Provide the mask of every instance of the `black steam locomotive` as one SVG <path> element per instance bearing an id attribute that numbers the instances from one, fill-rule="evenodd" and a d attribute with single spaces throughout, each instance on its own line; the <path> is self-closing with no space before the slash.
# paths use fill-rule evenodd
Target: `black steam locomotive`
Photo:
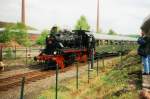
<path id="1" fill-rule="evenodd" d="M 52 54 L 55 52 L 53 51 L 60 50 L 60 51 L 63 50 L 61 51 L 68 49 L 81 49 L 86 48 L 88 50 L 92 49 L 90 48 L 95 48 L 95 40 L 93 35 L 88 35 L 86 32 L 88 31 L 80 30 L 74 30 L 73 32 L 67 31 L 65 29 L 65 31 L 54 34 L 50 34 L 46 39 L 46 46 L 43 52 L 43 53 L 48 54 Z"/>
<path id="2" fill-rule="evenodd" d="M 51 65 L 51 63 L 57 64 L 62 68 L 63 68 L 67 65 L 73 63 L 75 61 L 77 61 L 86 62 L 91 53 L 92 53 L 93 49 L 95 49 L 95 39 L 93 35 L 89 34 L 88 35 L 88 31 L 82 30 L 73 30 L 72 32 L 65 30 L 64 31 L 56 32 L 51 31 L 51 33 L 46 39 L 46 44 L 44 49 L 40 54 L 40 55 L 35 58 L 40 61 L 44 61 L 50 63 L 47 65 Z M 54 29 L 58 27 L 53 27 L 52 31 L 53 30 L 56 30 Z"/>

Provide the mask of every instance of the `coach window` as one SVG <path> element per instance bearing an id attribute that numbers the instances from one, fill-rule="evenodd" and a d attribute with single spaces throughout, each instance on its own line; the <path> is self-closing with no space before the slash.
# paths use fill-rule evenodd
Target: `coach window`
<path id="1" fill-rule="evenodd" d="M 108 40 L 108 45 L 110 45 L 111 41 L 112 40 Z"/>
<path id="2" fill-rule="evenodd" d="M 99 46 L 99 40 L 96 40 L 96 46 Z"/>
<path id="3" fill-rule="evenodd" d="M 101 39 L 100 41 L 99 39 L 99 45 L 103 44 L 102 43 Z"/>
<path id="4" fill-rule="evenodd" d="M 104 40 L 101 40 L 101 45 L 104 45 Z"/>
<path id="5" fill-rule="evenodd" d="M 105 44 L 108 45 L 108 40 L 107 41 L 106 39 Z"/>
<path id="6" fill-rule="evenodd" d="M 115 41 L 115 45 L 118 45 L 118 41 Z"/>
<path id="7" fill-rule="evenodd" d="M 110 45 L 113 45 L 113 40 L 110 40 Z"/>

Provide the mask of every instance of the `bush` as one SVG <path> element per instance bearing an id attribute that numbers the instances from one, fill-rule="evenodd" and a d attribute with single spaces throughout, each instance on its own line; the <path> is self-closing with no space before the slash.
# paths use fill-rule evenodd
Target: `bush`
<path id="1" fill-rule="evenodd" d="M 24 46 L 28 46 L 28 45 L 30 42 L 29 37 L 27 31 L 27 26 L 23 25 L 25 24 L 20 23 L 16 23 L 14 24 L 10 24 L 6 26 L 4 32 L 0 34 L 0 42 L 3 43 L 13 42 L 11 41 L 16 42 L 19 44 Z"/>
<path id="2" fill-rule="evenodd" d="M 15 57 L 15 56 L 12 49 L 10 48 L 8 48 L 5 50 L 4 59 L 14 59 Z"/>
<path id="3" fill-rule="evenodd" d="M 49 31 L 48 30 L 44 30 L 36 41 L 36 44 L 39 45 L 44 45 L 45 43 L 46 38 L 48 35 Z"/>

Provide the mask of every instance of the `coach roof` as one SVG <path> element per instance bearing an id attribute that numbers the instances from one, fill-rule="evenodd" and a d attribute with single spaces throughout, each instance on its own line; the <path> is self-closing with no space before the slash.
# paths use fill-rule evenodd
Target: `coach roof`
<path id="1" fill-rule="evenodd" d="M 137 38 L 126 36 L 113 35 L 101 34 L 95 33 L 91 33 L 94 35 L 95 39 L 100 40 L 111 40 L 124 41 L 137 41 Z"/>

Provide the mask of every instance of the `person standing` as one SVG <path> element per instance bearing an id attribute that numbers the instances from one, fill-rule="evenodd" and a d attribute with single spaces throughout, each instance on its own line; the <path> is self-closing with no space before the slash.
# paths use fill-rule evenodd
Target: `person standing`
<path id="1" fill-rule="evenodd" d="M 148 58 L 145 51 L 146 45 L 145 37 L 143 36 L 146 36 L 142 34 L 142 36 L 138 38 L 138 41 L 137 41 L 139 45 L 138 51 L 138 55 L 140 55 L 142 60 L 142 64 L 144 65 L 144 69 L 143 73 L 144 75 L 149 73 L 149 71 L 148 64 L 149 66 L 148 62 Z"/>
<path id="2" fill-rule="evenodd" d="M 146 75 L 150 74 L 150 17 L 148 17 L 142 25 L 141 28 L 142 32 L 142 36 L 140 38 L 139 36 L 138 42 L 139 46 L 138 50 L 138 54 L 142 57 L 142 62 L 144 66 L 144 70 L 143 74 Z"/>
<path id="3" fill-rule="evenodd" d="M 146 56 L 147 61 L 146 59 L 147 63 L 146 62 L 147 66 L 147 68 L 146 66 L 147 70 L 147 74 L 150 74 L 150 36 L 147 35 L 145 39 L 146 43 L 145 48 L 145 50 L 147 57 Z"/>

